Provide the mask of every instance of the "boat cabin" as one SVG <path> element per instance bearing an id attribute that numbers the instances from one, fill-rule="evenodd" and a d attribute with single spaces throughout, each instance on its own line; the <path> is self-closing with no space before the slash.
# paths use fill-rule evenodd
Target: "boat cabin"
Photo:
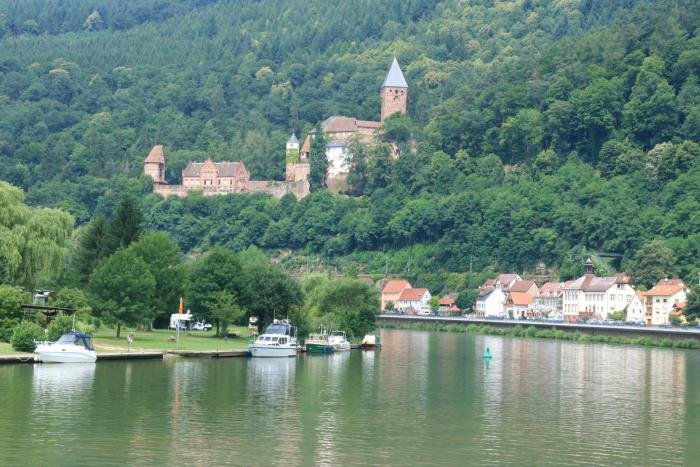
<path id="1" fill-rule="evenodd" d="M 88 350 L 94 350 L 92 343 L 92 337 L 88 335 L 82 333 L 76 332 L 69 332 L 63 334 L 56 343 L 61 344 L 75 345 L 83 347 Z"/>

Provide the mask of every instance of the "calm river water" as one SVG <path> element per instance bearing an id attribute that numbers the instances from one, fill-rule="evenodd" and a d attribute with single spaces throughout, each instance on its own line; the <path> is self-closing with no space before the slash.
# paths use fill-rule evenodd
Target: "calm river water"
<path id="1" fill-rule="evenodd" d="M 8 365 L 0 367 L 0 465 L 300 465 L 472 465 L 495 464 L 528 465 L 700 465 L 700 352 L 435 332 L 383 330 L 381 352 L 353 352 L 328 356 L 300 356 L 294 359 L 169 359 L 162 361 L 102 362 L 92 365 Z M 488 345 L 494 357 L 488 367 L 481 356 Z"/>

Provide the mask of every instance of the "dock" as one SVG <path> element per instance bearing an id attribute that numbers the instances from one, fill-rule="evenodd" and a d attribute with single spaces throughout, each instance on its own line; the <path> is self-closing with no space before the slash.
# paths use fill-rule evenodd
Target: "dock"
<path id="1" fill-rule="evenodd" d="M 132 351 L 101 353 L 97 353 L 97 361 L 120 360 L 162 360 L 166 355 L 187 358 L 220 358 L 247 357 L 248 353 L 247 349 L 234 350 L 233 348 L 228 350 L 201 351 L 183 350 L 176 351 L 172 350 L 136 351 Z M 34 354 L 28 353 L 15 353 L 17 354 L 0 355 L 0 364 L 38 363 L 34 361 Z"/>

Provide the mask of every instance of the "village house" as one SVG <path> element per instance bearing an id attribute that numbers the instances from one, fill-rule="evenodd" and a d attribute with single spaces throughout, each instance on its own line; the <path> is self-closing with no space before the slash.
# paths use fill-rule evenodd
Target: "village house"
<path id="1" fill-rule="evenodd" d="M 525 292 L 516 292 L 510 291 L 508 294 L 504 303 L 505 313 L 508 318 L 515 319 L 521 319 L 526 318 L 532 314 L 534 301 L 533 296 Z"/>
<path id="2" fill-rule="evenodd" d="M 569 282 L 563 289 L 563 314 L 565 320 L 575 322 L 584 319 L 607 319 L 609 313 L 624 310 L 632 299 L 635 293 L 629 282 L 629 278 L 624 272 L 608 277 L 598 277 L 593 274 L 593 264 L 589 257 L 585 264 L 586 273 L 578 279 Z"/>
<path id="3" fill-rule="evenodd" d="M 398 303 L 401 293 L 406 289 L 412 288 L 411 284 L 407 281 L 402 279 L 394 279 L 387 282 L 381 292 L 381 311 L 386 311 L 388 302 L 392 305 L 392 309 L 398 309 Z"/>
<path id="4" fill-rule="evenodd" d="M 445 296 L 444 296 L 439 299 L 439 312 L 444 315 L 459 315 L 461 312 L 460 308 L 456 304 L 457 294 L 451 293 Z"/>
<path id="5" fill-rule="evenodd" d="M 687 324 L 687 320 L 683 312 L 687 302 L 680 302 L 673 305 L 671 312 L 669 314 L 669 322 L 673 316 L 678 319 L 682 324 Z"/>
<path id="6" fill-rule="evenodd" d="M 406 288 L 401 293 L 398 299 L 398 304 L 397 308 L 401 311 L 408 314 L 413 314 L 430 311 L 428 304 L 430 300 L 431 296 L 427 288 Z"/>
<path id="7" fill-rule="evenodd" d="M 512 284 L 508 289 L 511 292 L 527 293 L 529 295 L 534 298 L 539 292 L 539 288 L 533 280 L 519 280 Z"/>
<path id="8" fill-rule="evenodd" d="M 630 322 L 635 323 L 642 322 L 646 323 L 645 314 L 646 316 L 646 304 L 645 293 L 641 291 L 636 291 L 631 301 L 627 306 L 626 311 L 626 322 Z"/>
<path id="9" fill-rule="evenodd" d="M 651 289 L 645 293 L 646 303 L 646 310 L 645 319 L 647 324 L 658 325 L 664 324 L 669 322 L 669 315 L 675 305 L 686 302 L 687 288 L 681 279 L 662 279 Z"/>
<path id="10" fill-rule="evenodd" d="M 493 286 L 480 289 L 475 306 L 476 312 L 478 316 L 503 318 L 506 316 L 504 306 L 506 295 L 503 290 L 503 289 L 494 285 Z"/>
<path id="11" fill-rule="evenodd" d="M 552 314 L 563 315 L 563 290 L 566 284 L 565 282 L 547 282 L 542 285 L 534 299 L 536 313 L 540 316 L 548 317 Z"/>

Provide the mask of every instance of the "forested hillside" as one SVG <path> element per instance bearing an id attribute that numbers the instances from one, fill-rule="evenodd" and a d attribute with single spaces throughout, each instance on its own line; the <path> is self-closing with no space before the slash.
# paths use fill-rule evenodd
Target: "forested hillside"
<path id="1" fill-rule="evenodd" d="M 208 1 L 0 1 L 0 178 L 26 190 L 29 204 L 64 208 L 83 225 L 100 213 L 109 217 L 124 194 L 142 197 L 147 227 L 169 232 L 184 252 L 222 245 L 238 251 L 252 244 L 271 251 L 292 249 L 344 264 L 358 261 L 367 272 L 450 271 L 533 268 L 539 261 L 559 270 L 563 278 L 576 274 L 582 257 L 594 251 L 612 255 L 616 267 L 636 267 L 646 256 L 673 257 L 665 270 L 693 280 L 700 266 L 700 6 L 694 0 L 616 1 L 369 0 L 337 4 L 318 0 Z M 192 160 L 243 160 L 255 179 L 281 179 L 284 172 L 284 144 L 290 133 L 303 134 L 329 115 L 340 114 L 371 120 L 379 117 L 379 90 L 393 55 L 399 59 L 410 87 L 409 116 L 389 120 L 385 136 L 403 147 L 401 158 L 392 161 L 384 147 L 357 149 L 349 196 L 332 196 L 321 190 L 301 201 L 254 196 L 174 199 L 150 195 L 150 180 L 142 175 L 142 161 L 154 143 L 166 146 L 167 180 L 178 183 L 183 165 Z"/>

